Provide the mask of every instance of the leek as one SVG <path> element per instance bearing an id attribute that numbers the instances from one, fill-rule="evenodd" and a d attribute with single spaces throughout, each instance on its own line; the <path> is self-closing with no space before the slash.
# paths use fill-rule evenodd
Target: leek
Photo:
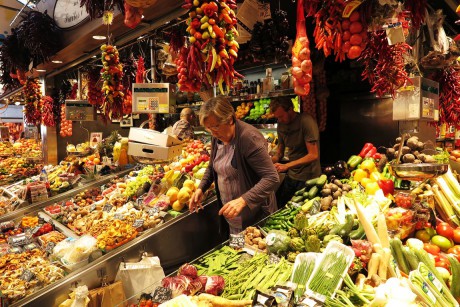
<path id="1" fill-rule="evenodd" d="M 430 189 L 433 193 L 436 202 L 440 210 L 441 215 L 444 215 L 444 218 L 452 222 L 458 226 L 460 226 L 460 221 L 458 217 L 454 211 L 452 207 L 443 194 L 439 189 L 440 188 L 436 185 L 432 185 L 434 186 Z"/>
<path id="2" fill-rule="evenodd" d="M 449 166 L 448 172 L 441 176 L 448 184 L 455 194 L 459 197 L 460 197 L 460 185 L 458 181 L 453 174 L 450 168 Z"/>
<path id="3" fill-rule="evenodd" d="M 431 287 L 433 292 L 443 306 L 454 306 L 458 307 L 458 303 L 453 296 L 447 287 L 444 287 L 438 279 L 434 275 L 428 267 L 424 263 L 420 263 L 420 264 L 418 269 L 422 277 L 427 284 Z"/>
<path id="4" fill-rule="evenodd" d="M 437 300 L 435 296 L 432 292 L 430 288 L 424 281 L 419 271 L 413 270 L 409 275 L 409 280 L 415 291 L 422 300 L 429 306 L 435 306 L 444 307 Z"/>
<path id="5" fill-rule="evenodd" d="M 441 190 L 448 201 L 450 203 L 457 214 L 458 216 L 460 213 L 460 201 L 459 197 L 455 195 L 444 178 L 441 176 L 435 180 Z"/>

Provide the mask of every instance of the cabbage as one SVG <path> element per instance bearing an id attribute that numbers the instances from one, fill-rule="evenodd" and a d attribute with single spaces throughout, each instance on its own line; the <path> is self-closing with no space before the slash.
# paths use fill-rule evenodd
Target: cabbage
<path id="1" fill-rule="evenodd" d="M 280 230 L 270 230 L 266 238 L 267 246 L 267 250 L 271 253 L 277 254 L 278 255 L 282 255 L 286 252 L 288 251 L 291 239 L 290 238 L 287 232 Z"/>

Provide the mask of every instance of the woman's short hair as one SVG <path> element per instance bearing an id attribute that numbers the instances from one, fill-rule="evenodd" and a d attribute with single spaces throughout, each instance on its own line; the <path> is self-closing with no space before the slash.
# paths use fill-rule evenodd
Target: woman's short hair
<path id="1" fill-rule="evenodd" d="M 214 115 L 220 124 L 229 123 L 231 119 L 235 117 L 235 112 L 233 107 L 229 101 L 225 98 L 221 97 L 215 97 L 206 101 L 201 107 L 199 113 L 200 120 L 200 124 L 203 125 L 205 119 L 211 115 Z"/>
<path id="2" fill-rule="evenodd" d="M 273 113 L 280 107 L 282 107 L 286 112 L 290 110 L 290 109 L 294 109 L 294 106 L 292 101 L 290 97 L 284 96 L 282 97 L 277 97 L 271 98 L 270 107 L 271 112 Z"/>

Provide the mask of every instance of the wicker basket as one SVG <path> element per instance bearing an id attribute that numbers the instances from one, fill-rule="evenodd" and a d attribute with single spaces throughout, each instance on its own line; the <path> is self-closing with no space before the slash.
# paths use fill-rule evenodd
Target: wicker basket
<path id="1" fill-rule="evenodd" d="M 199 95 L 204 102 L 205 102 L 210 99 L 214 97 L 214 92 L 212 88 L 210 89 L 209 89 L 205 91 L 201 91 L 200 90 Z"/>
<path id="2" fill-rule="evenodd" d="M 154 5 L 159 1 L 157 0 L 125 0 L 126 3 L 134 7 L 139 8 L 146 8 L 150 6 Z"/>

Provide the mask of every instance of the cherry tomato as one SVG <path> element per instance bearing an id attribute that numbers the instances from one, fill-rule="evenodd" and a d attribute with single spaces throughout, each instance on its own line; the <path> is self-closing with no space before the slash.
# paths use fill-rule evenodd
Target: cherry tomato
<path id="1" fill-rule="evenodd" d="M 422 230 L 418 230 L 416 233 L 416 238 L 424 242 L 424 243 L 428 243 L 430 240 L 431 239 L 431 235 L 424 229 Z"/>
<path id="2" fill-rule="evenodd" d="M 454 229 L 453 234 L 453 239 L 456 244 L 460 244 L 460 227 L 456 227 L 458 228 Z"/>
<path id="3" fill-rule="evenodd" d="M 435 255 L 439 254 L 441 248 L 436 245 L 431 243 L 424 243 L 424 250 L 433 255 Z"/>
<path id="4" fill-rule="evenodd" d="M 453 239 L 454 235 L 454 230 L 448 223 L 444 222 L 441 223 L 440 223 L 436 226 L 436 230 L 437 234 L 449 239 L 449 240 Z"/>

